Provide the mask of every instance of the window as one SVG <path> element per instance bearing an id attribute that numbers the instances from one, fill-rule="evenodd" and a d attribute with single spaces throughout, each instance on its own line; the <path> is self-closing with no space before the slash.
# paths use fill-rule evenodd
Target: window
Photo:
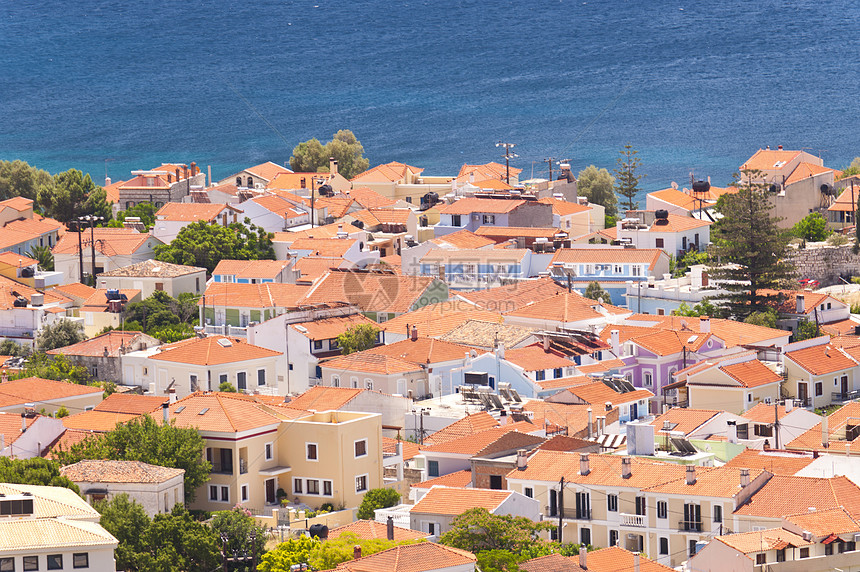
<path id="1" fill-rule="evenodd" d="M 162 283 L 157 283 L 159 282 L 155 283 L 155 290 L 158 291 L 163 291 L 164 289 L 164 284 Z"/>
<path id="2" fill-rule="evenodd" d="M 220 487 L 221 491 L 221 501 L 224 502 L 229 502 L 229 487 L 227 486 L 222 486 Z"/>
<path id="3" fill-rule="evenodd" d="M 273 458 L 273 443 L 269 442 L 271 443 L 266 443 L 264 447 L 265 449 L 265 460 L 272 460 Z"/>
<path id="4" fill-rule="evenodd" d="M 645 372 L 643 378 L 643 383 L 644 387 L 651 387 L 653 384 L 653 378 L 652 373 L 648 372 Z"/>
<path id="5" fill-rule="evenodd" d="M 713 505 L 713 523 L 722 523 L 722 506 L 717 504 Z"/>
<path id="6" fill-rule="evenodd" d="M 0 558 L 0 572 L 14 572 L 15 568 L 14 562 L 14 558 L 10 557 Z"/>
<path id="7" fill-rule="evenodd" d="M 313 343 L 313 349 L 316 350 L 321 350 L 323 346 L 323 344 L 322 340 L 314 340 Z"/>
<path id="8" fill-rule="evenodd" d="M 198 376 L 193 374 L 192 373 L 189 377 L 189 381 L 190 391 L 193 392 L 197 391 L 198 387 Z"/>
<path id="9" fill-rule="evenodd" d="M 367 442 L 366 438 L 361 440 L 354 441 L 354 455 L 357 459 L 357 457 L 367 456 Z"/>
<path id="10" fill-rule="evenodd" d="M 306 459 L 315 461 L 318 460 L 318 445 L 314 443 L 306 443 Z"/>
<path id="11" fill-rule="evenodd" d="M 667 519 L 667 501 L 657 501 L 657 517 L 661 519 Z"/>
<path id="12" fill-rule="evenodd" d="M 563 368 L 555 368 L 554 371 L 554 378 L 558 379 L 563 377 Z"/>
<path id="13" fill-rule="evenodd" d="M 534 498 L 534 495 L 533 488 L 529 487 L 525 487 L 524 490 L 524 495 L 528 498 Z"/>
<path id="14" fill-rule="evenodd" d="M 323 483 L 323 495 L 326 496 L 332 496 L 333 494 L 332 489 L 333 491 L 332 481 L 328 480 L 324 480 Z"/>
<path id="15" fill-rule="evenodd" d="M 258 386 L 262 386 L 266 385 L 266 373 L 265 369 L 259 369 L 257 372 L 257 378 Z"/>
<path id="16" fill-rule="evenodd" d="M 39 570 L 38 556 L 23 556 L 23 571 L 35 571 Z"/>
<path id="17" fill-rule="evenodd" d="M 457 227 L 462 226 L 461 223 L 461 215 L 452 215 L 452 226 L 456 226 Z"/>
<path id="18" fill-rule="evenodd" d="M 219 377 L 219 384 L 223 384 L 228 383 L 228 374 L 224 373 L 226 374 L 220 374 Z"/>
<path id="19" fill-rule="evenodd" d="M 646 500 L 644 496 L 637 496 L 635 500 L 635 515 L 646 515 Z"/>
<path id="20" fill-rule="evenodd" d="M 620 533 L 616 530 L 610 530 L 609 533 L 609 545 L 610 547 L 615 546 L 618 544 L 619 534 Z"/>
<path id="21" fill-rule="evenodd" d="M 433 477 L 439 477 L 439 465 L 438 461 L 432 460 L 428 460 L 428 476 Z"/>
<path id="22" fill-rule="evenodd" d="M 435 523 L 431 522 L 427 524 L 427 532 L 431 535 L 435 535 Z"/>
<path id="23" fill-rule="evenodd" d="M 490 475 L 490 484 L 489 488 L 495 490 L 503 490 L 502 481 L 502 475 Z"/>
<path id="24" fill-rule="evenodd" d="M 632 274 L 633 276 L 637 277 L 641 275 L 641 266 L 639 265 L 633 265 L 631 266 Z"/>
<path id="25" fill-rule="evenodd" d="M 369 379 L 365 379 L 365 388 L 369 390 L 372 390 L 373 388 L 373 381 Z"/>
<path id="26" fill-rule="evenodd" d="M 55 554 L 53 555 L 47 555 L 47 570 L 63 570 L 63 558 L 62 554 Z"/>
<path id="27" fill-rule="evenodd" d="M 315 479 L 307 479 L 307 494 L 319 495 L 319 480 Z"/>
<path id="28" fill-rule="evenodd" d="M 242 485 L 240 491 L 241 489 L 241 501 L 246 503 L 249 499 L 249 490 L 248 485 Z"/>
<path id="29" fill-rule="evenodd" d="M 367 475 L 361 475 L 356 477 L 355 481 L 356 483 L 356 492 L 362 492 L 367 490 Z"/>
<path id="30" fill-rule="evenodd" d="M 809 554 L 810 552 L 808 547 L 806 547 L 800 549 L 800 555 L 799 555 L 801 559 L 805 558 L 809 558 Z"/>
<path id="31" fill-rule="evenodd" d="M 786 560 L 786 549 L 784 548 L 776 551 L 776 562 L 785 562 Z"/>
<path id="32" fill-rule="evenodd" d="M 819 396 L 823 395 L 823 386 L 822 382 L 816 382 L 815 385 L 815 396 Z"/>
<path id="33" fill-rule="evenodd" d="M 247 388 L 247 376 L 246 372 L 237 372 L 237 389 L 240 391 L 245 391 Z"/>
<path id="34" fill-rule="evenodd" d="M 303 494 L 302 479 L 298 478 L 295 478 L 293 481 L 294 485 L 293 489 L 295 494 Z"/>
<path id="35" fill-rule="evenodd" d="M 614 273 L 617 274 L 622 274 L 623 270 L 621 265 L 616 264 L 614 267 Z"/>
<path id="36" fill-rule="evenodd" d="M 213 501 L 217 501 L 218 499 L 218 487 L 210 484 L 209 489 L 209 500 Z"/>
<path id="37" fill-rule="evenodd" d="M 536 370 L 535 373 L 535 377 L 536 381 L 541 381 L 545 380 L 545 370 Z"/>
<path id="38" fill-rule="evenodd" d="M 483 224 L 495 224 L 495 219 L 494 215 L 483 215 L 482 220 Z"/>
<path id="39" fill-rule="evenodd" d="M 655 243 L 656 247 L 659 248 L 663 248 L 664 246 L 664 239 L 662 238 L 656 238 Z"/>
<path id="40" fill-rule="evenodd" d="M 696 547 L 697 541 L 694 539 L 690 539 L 688 543 L 688 552 L 689 556 L 694 556 L 696 553 Z"/>
<path id="41" fill-rule="evenodd" d="M 591 545 L 591 530 L 588 528 L 580 528 L 580 541 L 582 545 Z"/>
<path id="42" fill-rule="evenodd" d="M 73 553 L 73 568 L 89 568 L 88 559 L 88 553 Z"/>
<path id="43" fill-rule="evenodd" d="M 607 510 L 611 512 L 618 512 L 618 496 L 614 494 L 608 494 L 607 497 Z"/>
<path id="44" fill-rule="evenodd" d="M 756 565 L 762 565 L 766 563 L 766 554 L 764 553 L 759 553 L 757 554 L 756 555 Z"/>
<path id="45" fill-rule="evenodd" d="M 669 555 L 669 540 L 665 537 L 661 537 L 659 540 L 659 555 Z"/>

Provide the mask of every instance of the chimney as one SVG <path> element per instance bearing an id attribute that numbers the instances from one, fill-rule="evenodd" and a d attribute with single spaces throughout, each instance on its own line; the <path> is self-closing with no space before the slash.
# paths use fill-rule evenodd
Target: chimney
<path id="1" fill-rule="evenodd" d="M 784 405 L 786 414 L 792 411 L 794 404 L 794 400 L 792 399 L 786 399 Z"/>
<path id="2" fill-rule="evenodd" d="M 633 568 L 634 572 L 640 572 L 640 553 L 638 552 L 634 552 L 633 557 L 634 566 Z"/>
<path id="3" fill-rule="evenodd" d="M 701 333 L 711 333 L 711 327 L 710 320 L 709 316 L 701 316 L 700 319 L 700 329 L 699 327 Z"/>
<path id="4" fill-rule="evenodd" d="M 779 150 L 783 150 L 783 146 L 782 145 L 778 145 L 777 149 Z"/>
<path id="5" fill-rule="evenodd" d="M 505 358 L 505 349 L 504 342 L 499 341 L 496 351 L 497 356 L 500 360 Z"/>
<path id="6" fill-rule="evenodd" d="M 610 331 L 611 335 L 611 348 L 613 353 L 618 357 L 620 357 L 620 337 L 619 330 L 615 329 Z"/>
<path id="7" fill-rule="evenodd" d="M 728 442 L 736 444 L 738 443 L 737 430 L 737 422 L 734 420 L 728 420 L 727 423 L 727 438 Z"/>
<path id="8" fill-rule="evenodd" d="M 415 342 L 418 338 L 418 334 L 417 327 L 413 324 L 411 331 L 411 338 L 410 336 L 411 341 Z"/>
<path id="9" fill-rule="evenodd" d="M 109 186 L 112 182 L 111 178 L 106 176 L 105 181 L 105 186 Z"/>
<path id="10" fill-rule="evenodd" d="M 581 546 L 579 552 L 579 564 L 580 568 L 587 570 L 587 550 L 585 546 Z"/>
<path id="11" fill-rule="evenodd" d="M 360 559 L 362 556 L 362 549 L 360 545 L 355 545 L 354 548 L 354 554 L 353 552 L 354 559 Z"/>
<path id="12" fill-rule="evenodd" d="M 499 423 L 501 427 L 507 424 L 508 420 L 508 418 L 507 411 L 503 409 L 503 410 L 500 411 Z"/>
<path id="13" fill-rule="evenodd" d="M 588 433 L 588 439 L 592 439 L 593 435 L 593 412 L 591 407 L 588 407 L 587 411 L 588 417 L 588 423 L 587 427 Z"/>
<path id="14" fill-rule="evenodd" d="M 194 163 L 192 160 L 191 165 L 191 176 L 196 176 L 199 172 L 195 161 Z"/>
<path id="15" fill-rule="evenodd" d="M 542 340 L 543 348 L 544 352 L 548 352 L 550 348 L 550 341 L 549 336 L 544 336 Z"/>
<path id="16" fill-rule="evenodd" d="M 336 161 L 334 157 L 331 157 L 329 161 L 330 163 L 330 174 L 332 177 L 336 175 L 338 171 L 338 164 L 337 159 Z"/>
<path id="17" fill-rule="evenodd" d="M 103 350 L 103 357 L 108 357 L 109 355 L 108 347 L 104 345 Z"/>
<path id="18" fill-rule="evenodd" d="M 22 411 L 21 416 L 21 425 L 22 425 L 21 429 L 21 433 L 25 433 L 27 429 L 25 412 L 24 414 Z"/>
<path id="19" fill-rule="evenodd" d="M 686 485 L 694 485 L 696 482 L 696 469 L 695 465 L 686 465 Z"/>
<path id="20" fill-rule="evenodd" d="M 742 488 L 749 486 L 750 482 L 750 478 L 749 469 L 743 468 L 740 471 L 740 484 Z"/>
<path id="21" fill-rule="evenodd" d="M 822 428 L 821 443 L 824 448 L 828 448 L 829 444 L 828 418 L 829 417 L 824 416 L 821 423 Z"/>
<path id="22" fill-rule="evenodd" d="M 590 472 L 590 468 L 589 453 L 580 453 L 580 475 L 587 476 Z"/>
<path id="23" fill-rule="evenodd" d="M 169 402 L 170 404 L 175 403 L 177 399 L 176 392 L 175 388 L 171 388 L 168 390 Z"/>
<path id="24" fill-rule="evenodd" d="M 805 314 L 805 296 L 802 294 L 797 294 L 796 299 L 796 314 Z"/>
<path id="25" fill-rule="evenodd" d="M 526 470 L 528 463 L 528 452 L 524 449 L 518 449 L 517 452 L 517 457 L 516 461 L 517 469 L 521 471 Z"/>
<path id="26" fill-rule="evenodd" d="M 179 182 L 177 181 L 181 180 L 180 175 L 180 169 L 178 166 L 175 170 L 176 181 Z"/>
<path id="27" fill-rule="evenodd" d="M 393 542 L 394 538 L 394 525 L 393 516 L 388 515 L 386 525 L 387 535 L 387 539 Z"/>
<path id="28" fill-rule="evenodd" d="M 626 456 L 621 458 L 621 466 L 622 478 L 627 479 L 631 477 L 632 473 L 631 457 Z"/>
<path id="29" fill-rule="evenodd" d="M 163 420 L 165 424 L 169 423 L 169 403 L 167 402 L 162 403 Z"/>

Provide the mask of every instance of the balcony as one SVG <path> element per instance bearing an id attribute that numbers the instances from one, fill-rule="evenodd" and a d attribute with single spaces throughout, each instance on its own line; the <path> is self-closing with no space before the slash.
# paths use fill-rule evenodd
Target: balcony
<path id="1" fill-rule="evenodd" d="M 646 519 L 646 515 L 640 515 L 625 513 L 619 513 L 621 520 L 621 525 L 624 526 L 643 528 L 647 527 Z"/>
<path id="2" fill-rule="evenodd" d="M 213 463 L 211 471 L 212 474 L 233 475 L 233 468 L 232 463 L 228 465 L 223 464 L 219 463 Z"/>
<path id="3" fill-rule="evenodd" d="M 856 390 L 848 392 L 832 392 L 832 402 L 845 402 L 860 398 L 860 390 Z"/>
<path id="4" fill-rule="evenodd" d="M 581 509 L 574 511 L 574 514 L 569 517 L 572 520 L 591 520 L 591 508 Z"/>
<path id="5" fill-rule="evenodd" d="M 687 520 L 680 520 L 678 527 L 678 531 L 697 532 L 702 532 L 703 527 L 701 521 Z"/>

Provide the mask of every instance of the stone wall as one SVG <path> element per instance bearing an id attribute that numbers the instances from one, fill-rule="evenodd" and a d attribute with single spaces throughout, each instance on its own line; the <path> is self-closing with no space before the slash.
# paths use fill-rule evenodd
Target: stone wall
<path id="1" fill-rule="evenodd" d="M 819 280 L 821 287 L 840 283 L 840 276 L 850 281 L 850 276 L 860 275 L 860 255 L 853 254 L 853 243 L 841 246 L 818 246 L 795 250 L 790 258 L 795 266 L 797 279 L 807 278 Z"/>

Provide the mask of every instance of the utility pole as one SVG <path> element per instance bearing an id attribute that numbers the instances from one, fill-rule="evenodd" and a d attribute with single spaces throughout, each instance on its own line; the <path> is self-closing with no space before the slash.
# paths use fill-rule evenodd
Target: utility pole
<path id="1" fill-rule="evenodd" d="M 103 221 L 105 217 L 90 215 L 86 215 L 78 218 L 78 224 L 80 228 L 80 222 L 89 222 L 91 233 L 91 246 L 92 268 L 92 275 L 93 287 L 96 287 L 96 258 L 95 251 L 94 228 L 94 223 L 97 221 Z"/>
<path id="2" fill-rule="evenodd" d="M 82 284 L 84 280 L 83 252 L 82 241 L 82 233 L 81 224 L 79 220 L 73 221 L 76 225 L 78 234 L 79 250 L 79 262 L 80 280 Z"/>
<path id="3" fill-rule="evenodd" d="M 778 401 L 774 400 L 774 437 L 775 449 L 780 449 L 779 438 L 779 412 L 778 408 L 779 406 Z"/>
<path id="4" fill-rule="evenodd" d="M 505 154 L 501 157 L 505 158 L 506 164 L 506 183 L 510 185 L 510 171 L 509 162 L 511 158 L 516 158 L 519 156 L 511 152 L 511 149 L 517 144 L 500 142 L 496 143 L 496 147 L 503 147 L 505 150 Z"/>
<path id="5" fill-rule="evenodd" d="M 544 163 L 548 163 L 549 167 L 549 180 L 551 181 L 553 180 L 552 171 L 552 166 L 554 159 L 553 157 L 548 157 L 550 158 L 544 159 Z"/>
<path id="6" fill-rule="evenodd" d="M 563 494 L 565 482 L 563 474 L 560 479 L 559 485 L 558 502 L 558 540 L 559 544 L 563 544 L 563 529 L 564 507 Z"/>

